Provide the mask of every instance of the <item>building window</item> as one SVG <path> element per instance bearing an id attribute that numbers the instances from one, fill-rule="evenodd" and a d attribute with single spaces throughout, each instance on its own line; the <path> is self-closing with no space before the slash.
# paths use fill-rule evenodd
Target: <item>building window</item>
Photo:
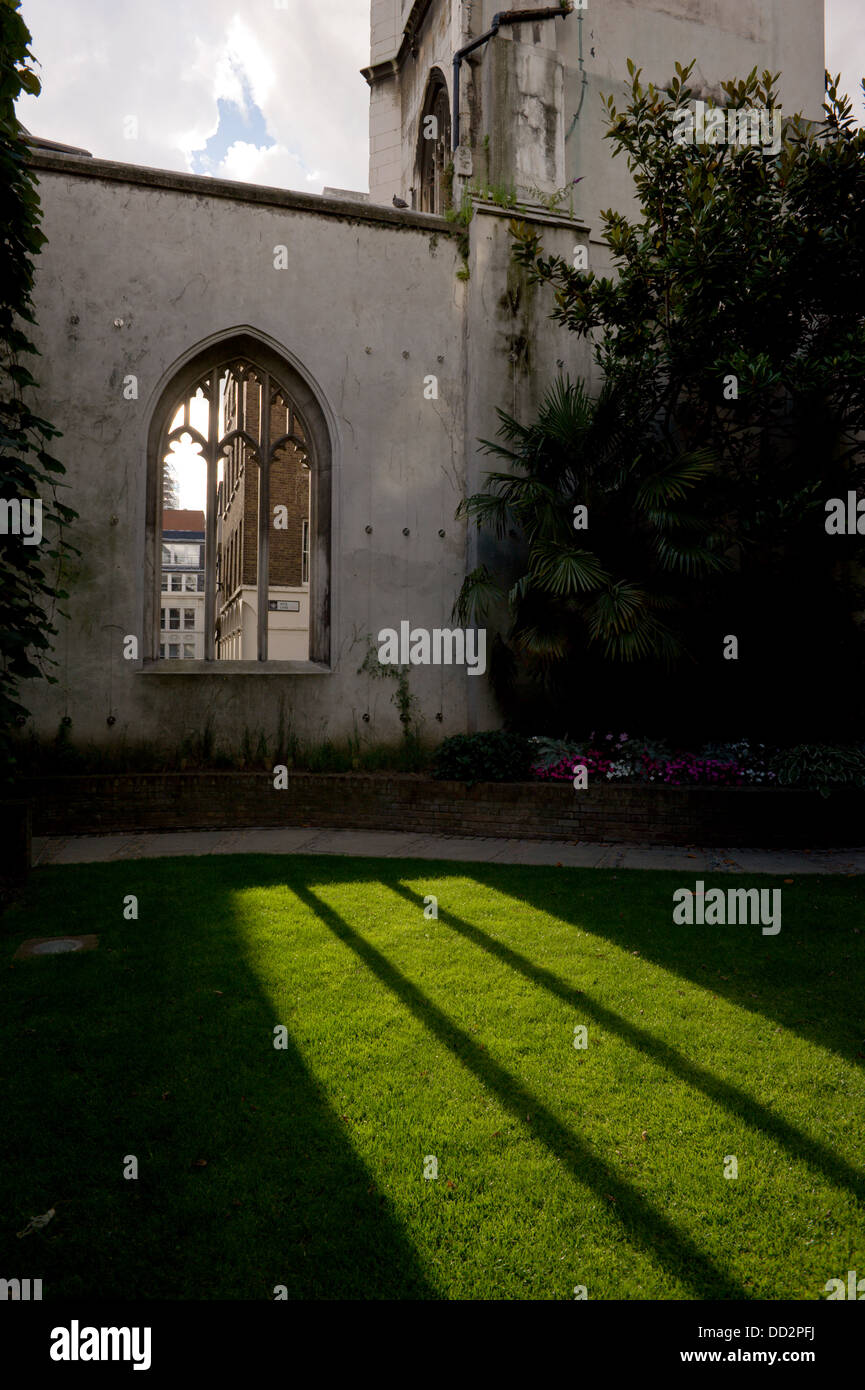
<path id="1" fill-rule="evenodd" d="M 183 659 L 192 660 L 195 656 L 195 651 L 194 644 L 188 643 L 183 643 Z"/>
<path id="2" fill-rule="evenodd" d="M 171 608 L 168 610 L 169 614 L 169 630 L 180 630 L 180 610 L 176 608 Z"/>
<path id="3" fill-rule="evenodd" d="M 163 606 L 160 611 L 160 629 L 164 631 L 166 624 L 166 610 Z"/>
<path id="4" fill-rule="evenodd" d="M 184 608 L 184 630 L 193 630 L 195 627 L 195 614 L 194 609 Z"/>
<path id="5" fill-rule="evenodd" d="M 168 648 L 169 652 L 169 659 L 179 659 L 180 647 L 178 643 L 170 643 Z"/>
<path id="6" fill-rule="evenodd" d="M 161 590 L 164 592 L 168 590 L 168 575 L 163 572 L 161 578 Z"/>
<path id="7" fill-rule="evenodd" d="M 331 442 L 322 407 L 304 376 L 252 333 L 243 333 L 204 349 L 189 359 L 163 393 L 151 423 L 148 450 L 148 531 L 153 556 L 162 554 L 163 568 L 169 567 L 166 589 L 172 594 L 200 595 L 198 607 L 184 610 L 183 630 L 203 634 L 195 646 L 197 660 L 309 661 L 330 666 L 331 525 Z M 309 587 L 309 617 L 294 627 L 269 605 L 273 592 Z M 159 651 L 153 600 L 148 598 L 144 616 L 145 644 L 153 659 Z M 169 470 L 177 479 L 182 508 L 163 506 L 163 480 Z M 273 527 L 275 506 L 284 504 L 291 520 L 289 527 Z M 169 629 L 180 628 L 173 616 L 182 610 L 169 609 Z"/>
<path id="8" fill-rule="evenodd" d="M 176 566 L 189 567 L 200 567 L 200 546 L 196 544 L 179 544 L 175 543 L 170 546 L 172 557 L 171 563 Z"/>
<path id="9" fill-rule="evenodd" d="M 447 185 L 446 170 L 451 158 L 450 144 L 451 138 L 450 106 L 447 88 L 443 74 L 437 69 L 431 74 L 420 119 L 418 151 L 416 176 L 420 187 L 419 210 L 442 215 L 450 204 L 450 190 Z M 433 138 L 425 138 L 425 130 L 433 132 Z"/>
<path id="10" fill-rule="evenodd" d="M 159 653 L 160 659 L 165 659 L 165 646 L 162 642 L 159 647 Z"/>

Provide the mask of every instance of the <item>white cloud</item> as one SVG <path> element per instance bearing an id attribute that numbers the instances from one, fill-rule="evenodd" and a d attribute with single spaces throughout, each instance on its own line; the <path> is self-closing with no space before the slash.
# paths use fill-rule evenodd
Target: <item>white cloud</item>
<path id="1" fill-rule="evenodd" d="M 245 142 L 237 141 L 230 147 L 221 163 L 211 172 L 216 177 L 283 188 L 298 188 L 310 180 L 297 156 L 279 144 L 263 149 Z"/>
<path id="2" fill-rule="evenodd" d="M 367 137 L 368 89 L 358 70 L 369 60 L 369 11 L 365 0 L 330 0 L 326 6 L 295 0 L 288 10 L 275 10 L 271 0 L 252 0 L 242 7 L 234 0 L 104 0 L 25 0 L 24 14 L 33 36 L 32 49 L 42 65 L 43 94 L 18 103 L 19 118 L 36 134 L 87 148 L 98 157 L 180 170 L 191 169 L 191 155 L 217 131 L 219 97 L 243 102 L 241 75 L 246 76 L 253 101 L 260 106 L 276 146 L 256 157 L 247 149 L 228 154 L 218 173 L 259 168 L 265 181 L 309 189 L 311 170 L 321 171 L 319 183 L 366 189 L 368 166 Z M 123 121 L 130 114 L 138 117 L 139 139 L 124 140 Z"/>

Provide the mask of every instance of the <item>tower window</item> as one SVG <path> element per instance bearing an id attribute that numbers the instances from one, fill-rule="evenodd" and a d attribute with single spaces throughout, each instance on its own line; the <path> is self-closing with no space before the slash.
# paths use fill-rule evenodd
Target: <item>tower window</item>
<path id="1" fill-rule="evenodd" d="M 450 150 L 451 134 L 450 105 L 446 84 L 441 73 L 435 71 L 430 80 L 420 120 L 419 141 L 419 160 L 420 210 L 442 215 L 449 204 L 450 191 L 446 181 L 446 170 L 451 157 Z"/>

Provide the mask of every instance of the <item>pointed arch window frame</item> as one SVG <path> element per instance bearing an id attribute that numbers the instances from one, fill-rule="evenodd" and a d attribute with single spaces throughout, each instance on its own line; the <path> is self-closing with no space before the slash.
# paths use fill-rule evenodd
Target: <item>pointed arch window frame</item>
<path id="1" fill-rule="evenodd" d="M 163 461 L 173 441 L 186 434 L 201 447 L 207 470 L 205 531 L 205 660 L 177 662 L 176 669 L 187 675 L 204 669 L 224 674 L 247 673 L 250 668 L 263 671 L 331 671 L 331 565 L 332 461 L 330 435 L 319 399 L 298 371 L 284 358 L 252 335 L 240 334 L 224 338 L 193 355 L 174 372 L 160 394 L 151 418 L 148 441 L 147 538 L 145 562 L 144 667 L 149 670 L 174 671 L 175 663 L 159 657 L 159 621 L 161 601 L 162 486 Z M 221 659 L 216 656 L 216 615 L 217 465 L 228 443 L 242 436 L 258 467 L 257 657 L 254 662 Z M 268 656 L 269 545 L 270 533 L 270 464 L 275 453 L 288 442 L 303 448 L 310 470 L 310 609 L 308 662 L 271 661 Z M 220 382 L 226 371 L 241 365 L 258 379 L 263 387 L 260 431 L 265 448 L 244 430 L 233 430 L 221 438 L 218 433 Z M 208 381 L 209 426 L 207 439 L 187 421 L 187 404 L 206 377 Z M 275 392 L 282 396 L 289 410 L 289 431 L 269 443 L 271 399 Z M 172 430 L 172 422 L 183 405 L 184 423 Z M 299 419 L 301 435 L 294 433 Z"/>
<path id="2" fill-rule="evenodd" d="M 446 77 L 440 68 L 433 67 L 428 76 L 419 120 L 415 177 L 418 190 L 418 208 L 422 211 L 429 211 L 437 215 L 444 215 L 443 173 L 450 156 L 452 120 L 452 101 Z M 425 118 L 436 113 L 436 107 L 443 98 L 446 103 L 446 128 L 440 131 L 436 142 L 426 141 L 423 133 Z M 437 189 L 441 178 L 442 208 L 423 209 L 426 176 L 428 165 L 433 170 L 432 187 Z M 436 153 L 439 149 L 443 150 L 441 170 L 436 168 Z"/>

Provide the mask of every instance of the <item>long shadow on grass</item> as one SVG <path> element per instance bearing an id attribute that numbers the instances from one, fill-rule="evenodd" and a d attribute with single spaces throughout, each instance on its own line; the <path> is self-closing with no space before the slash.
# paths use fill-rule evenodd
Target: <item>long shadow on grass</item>
<path id="1" fill-rule="evenodd" d="M 795 1158 L 806 1162 L 838 1186 L 846 1187 L 859 1198 L 865 1199 L 865 1177 L 818 1141 L 812 1140 L 786 1121 L 772 1113 L 739 1088 L 718 1078 L 658 1039 L 592 999 L 584 990 L 576 989 L 545 968 L 534 964 L 524 956 L 439 905 L 437 919 L 468 940 L 562 1001 L 611 1031 L 756 1130 L 775 1138 Z M 424 898 L 403 884 L 390 882 L 387 886 L 416 908 L 424 909 Z"/>
<path id="2" fill-rule="evenodd" d="M 17 962 L 14 971 L 2 970 L 1 1049 L 7 1065 L 2 1107 L 7 1137 L 15 1137 L 0 1174 L 0 1214 L 7 1235 L 56 1204 L 56 1219 L 29 1240 L 4 1239 L 0 1245 L 5 1277 L 44 1279 L 44 1298 L 272 1299 L 278 1284 L 291 1299 L 437 1298 L 397 1217 L 352 1144 L 291 1036 L 290 1019 L 283 1019 L 263 992 L 245 957 L 244 931 L 231 906 L 231 893 L 253 885 L 249 867 L 238 861 L 208 861 L 207 873 L 193 860 L 121 864 L 37 871 L 21 908 L 3 921 L 4 956 L 28 935 L 99 930 L 100 946 L 94 953 Z M 120 912 L 125 894 L 136 894 L 141 915 L 138 921 L 125 922 Z M 273 1048 L 273 1026 L 284 1022 L 290 1028 L 286 1051 Z M 124 1155 L 136 1155 L 140 1169 L 137 1180 L 123 1180 Z"/>
<path id="3" fill-rule="evenodd" d="M 613 1217 L 618 1220 L 634 1245 L 660 1264 L 698 1299 L 748 1300 L 748 1290 L 723 1271 L 594 1154 L 514 1077 L 494 1060 L 358 932 L 308 888 L 294 882 L 293 891 L 345 945 L 349 946 L 387 988 L 393 991 L 422 1024 L 490 1089 L 523 1126 L 527 1111 L 534 1117 L 530 1134 L 554 1154 L 578 1182 L 594 1189 L 599 1195 L 614 1198 Z"/>
<path id="4" fill-rule="evenodd" d="M 638 950 L 643 959 L 711 991 L 737 1007 L 767 1019 L 855 1064 L 862 1051 L 862 995 L 865 976 L 865 880 L 802 876 L 789 886 L 777 877 L 634 870 L 591 870 L 460 863 L 457 871 L 482 886 L 631 952 Z M 692 887 L 701 878 L 707 888 L 770 887 L 782 889 L 782 930 L 776 937 L 763 937 L 759 926 L 682 926 L 672 924 L 673 888 Z M 454 865 L 436 864 L 437 871 L 454 870 Z"/>

